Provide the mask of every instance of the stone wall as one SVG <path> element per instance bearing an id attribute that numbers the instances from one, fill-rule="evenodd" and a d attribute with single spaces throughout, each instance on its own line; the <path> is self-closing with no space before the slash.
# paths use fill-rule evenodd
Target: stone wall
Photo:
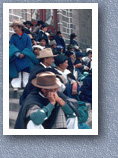
<path id="1" fill-rule="evenodd" d="M 68 43 L 69 45 L 69 37 L 72 31 L 71 32 L 72 28 L 71 25 L 72 27 L 72 10 L 68 9 L 63 9 L 65 10 L 58 9 L 57 12 L 57 22 L 58 30 L 60 30 L 62 32 L 64 39 L 67 45 Z"/>
<path id="2" fill-rule="evenodd" d="M 58 30 L 60 30 L 63 34 L 64 39 L 67 45 L 68 44 L 70 40 L 69 37 L 71 33 L 75 33 L 77 36 L 77 40 L 81 48 L 84 52 L 87 47 L 91 47 L 92 45 L 92 10 L 86 9 L 66 9 L 62 10 L 61 9 L 57 10 L 57 18 Z"/>
<path id="3" fill-rule="evenodd" d="M 57 9 L 57 30 L 60 30 L 62 33 L 67 46 L 69 43 L 70 39 L 69 37 L 71 33 L 75 33 L 77 36 L 77 40 L 79 44 L 82 49 L 83 50 L 84 50 L 88 47 L 92 46 L 92 10 L 90 9 Z M 9 23 L 13 23 L 11 22 L 15 19 L 23 20 L 21 21 L 31 20 L 31 9 L 10 9 L 9 12 Z M 9 28 L 9 35 L 11 36 L 13 33 L 13 29 L 11 28 Z"/>
<path id="4" fill-rule="evenodd" d="M 80 47 L 84 49 L 87 47 L 92 47 L 92 10 L 90 9 L 83 9 L 85 10 L 81 9 L 83 10 L 78 10 L 78 21 L 79 25 L 78 25 L 79 27 L 78 32 L 79 32 L 78 36 L 78 40 L 80 44 Z"/>
<path id="5" fill-rule="evenodd" d="M 31 9 L 9 9 L 9 24 L 11 24 L 14 19 L 17 19 L 23 21 L 23 22 L 27 20 L 31 20 Z M 12 28 L 10 26 L 9 29 L 9 36 L 12 37 L 10 36 L 14 33 Z"/>

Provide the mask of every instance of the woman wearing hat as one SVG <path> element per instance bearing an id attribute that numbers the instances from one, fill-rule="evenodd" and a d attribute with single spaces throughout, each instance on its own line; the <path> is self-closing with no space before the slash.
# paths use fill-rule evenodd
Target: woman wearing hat
<path id="1" fill-rule="evenodd" d="M 29 73 L 33 68 L 35 64 L 38 64 L 38 61 L 35 56 L 33 52 L 32 51 L 31 39 L 30 38 L 27 34 L 22 31 L 23 27 L 24 29 L 24 25 L 21 21 L 17 20 L 14 20 L 10 27 L 12 27 L 15 33 L 11 36 L 10 41 L 10 53 L 9 51 L 10 58 L 9 56 L 10 60 L 9 71 L 10 76 L 11 84 L 14 89 L 14 91 L 17 91 L 19 87 L 20 89 L 21 87 L 21 73 L 22 71 L 23 81 L 23 87 L 25 87 L 28 81 Z"/>
<path id="2" fill-rule="evenodd" d="M 62 93 L 58 92 L 59 84 L 58 86 L 58 81 L 55 74 L 51 72 L 47 71 L 48 72 L 43 72 L 36 75 L 36 78 L 35 78 L 31 81 L 33 85 L 34 85 L 36 89 L 31 93 L 28 95 L 19 113 L 16 123 L 15 128 L 18 129 L 25 129 L 23 128 L 30 129 L 78 129 L 78 120 L 77 118 L 78 114 L 78 110 L 76 106 L 74 106 L 78 103 L 74 100 L 75 101 L 69 101 L 67 97 Z"/>
<path id="3" fill-rule="evenodd" d="M 86 70 L 86 71 L 89 70 L 89 67 L 85 65 L 84 64 L 83 59 L 82 61 L 83 54 L 84 53 L 82 53 L 78 51 L 77 50 L 76 56 L 76 60 L 74 64 L 75 67 L 78 72 L 78 80 L 82 81 L 80 80 L 83 79 L 84 75 L 83 77 L 83 71 Z"/>
<path id="4" fill-rule="evenodd" d="M 44 23 L 42 20 L 38 20 L 40 21 L 37 21 L 37 23 L 35 27 L 32 32 L 33 37 L 36 38 L 38 34 L 41 29 L 41 28 Z"/>
<path id="5" fill-rule="evenodd" d="M 24 32 L 28 34 L 32 35 L 31 31 L 31 27 L 34 25 L 30 22 L 32 21 L 27 21 L 23 23 L 25 26 L 23 29 Z"/>
<path id="6" fill-rule="evenodd" d="M 43 38 L 42 37 L 46 39 L 48 43 L 48 36 L 46 34 L 48 28 L 48 24 L 44 23 L 41 28 L 41 29 L 38 34 L 36 38 L 36 41 L 41 41 L 39 40 Z"/>
<path id="7" fill-rule="evenodd" d="M 65 54 L 65 48 L 66 48 L 64 39 L 63 38 L 61 31 L 57 31 L 57 33 L 55 37 L 54 38 L 57 44 L 57 45 L 61 45 L 63 47 L 63 51 Z"/>
<path id="8" fill-rule="evenodd" d="M 62 73 L 63 78 L 64 76 L 66 88 L 64 92 L 64 94 L 65 94 L 70 97 L 72 98 L 76 98 L 76 94 L 77 96 L 79 92 L 79 85 L 78 85 L 74 76 L 67 68 L 68 66 L 68 57 L 64 55 L 57 55 L 59 56 L 55 57 L 55 61 L 56 69 L 61 75 Z"/>
<path id="9" fill-rule="evenodd" d="M 79 45 L 77 41 L 76 40 L 77 35 L 74 33 L 73 32 L 70 36 L 70 44 L 74 46 L 75 50 L 79 50 Z"/>

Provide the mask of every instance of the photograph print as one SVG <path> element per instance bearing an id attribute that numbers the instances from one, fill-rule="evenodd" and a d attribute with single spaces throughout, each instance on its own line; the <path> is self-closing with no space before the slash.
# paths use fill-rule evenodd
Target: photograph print
<path id="1" fill-rule="evenodd" d="M 33 3 L 20 3 L 20 7 L 17 3 L 12 4 L 8 3 L 3 5 L 3 74 L 3 134 L 6 135 L 98 135 L 98 58 L 98 4 L 78 3 L 69 5 L 69 3 L 64 4 L 62 3 L 44 3 Z"/>

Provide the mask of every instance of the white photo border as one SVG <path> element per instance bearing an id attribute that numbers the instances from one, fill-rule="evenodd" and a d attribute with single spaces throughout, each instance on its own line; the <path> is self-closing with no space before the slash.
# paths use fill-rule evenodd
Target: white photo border
<path id="1" fill-rule="evenodd" d="M 3 135 L 98 135 L 98 3 L 3 3 Z M 92 129 L 44 129 L 40 129 L 40 131 L 35 129 L 9 129 L 9 72 L 9 54 L 8 56 L 9 48 L 9 9 L 92 9 L 92 53 L 93 51 L 92 58 L 92 106 Z"/>

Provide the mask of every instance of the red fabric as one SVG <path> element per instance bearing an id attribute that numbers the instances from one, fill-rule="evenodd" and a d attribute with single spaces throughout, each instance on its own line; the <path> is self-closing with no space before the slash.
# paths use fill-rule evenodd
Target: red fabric
<path id="1" fill-rule="evenodd" d="M 22 32 L 18 34 L 20 36 L 24 33 Z"/>

